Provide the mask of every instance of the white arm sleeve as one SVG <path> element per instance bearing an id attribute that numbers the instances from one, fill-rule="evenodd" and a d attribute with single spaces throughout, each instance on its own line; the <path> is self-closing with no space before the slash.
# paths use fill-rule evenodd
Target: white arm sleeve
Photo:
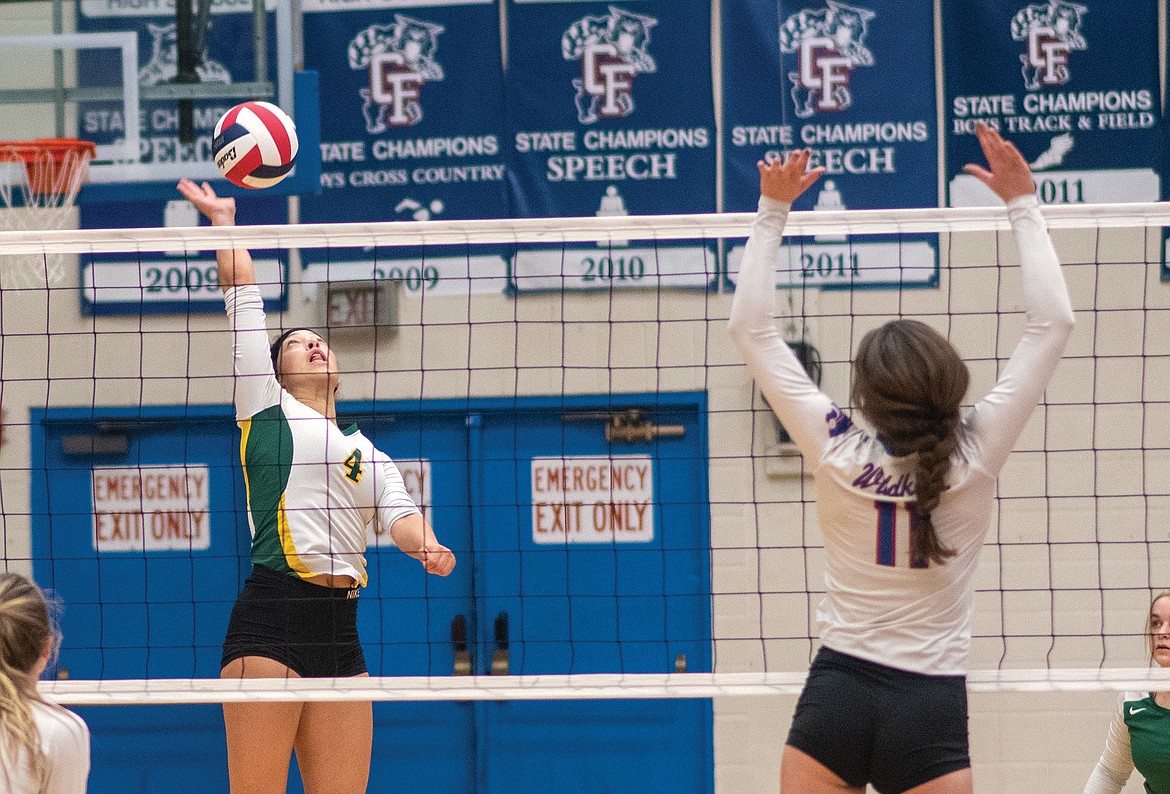
<path id="1" fill-rule="evenodd" d="M 403 479 L 397 465 L 387 456 L 375 448 L 375 465 L 377 496 L 375 520 L 380 532 L 391 538 L 390 529 L 397 520 L 409 515 L 422 515 L 405 487 Z"/>
<path id="2" fill-rule="evenodd" d="M 233 339 L 235 383 L 234 396 L 237 420 L 242 421 L 280 402 L 280 389 L 272 367 L 268 334 L 260 291 L 258 285 L 245 285 L 229 289 L 225 294 L 225 308 Z"/>
<path id="3" fill-rule="evenodd" d="M 1084 794 L 1120 794 L 1134 768 L 1131 754 L 1129 733 L 1120 709 L 1111 722 L 1105 750 L 1098 761 L 1084 789 Z"/>
<path id="4" fill-rule="evenodd" d="M 1035 195 L 1014 198 L 1007 207 L 1018 248 L 1026 322 L 1021 339 L 991 392 L 975 405 L 970 424 L 980 463 L 986 472 L 993 476 L 998 474 L 1042 395 L 1060 360 L 1074 324 L 1074 318 L 1066 285 Z"/>
<path id="5" fill-rule="evenodd" d="M 790 205 L 761 196 L 758 210 L 744 254 L 738 277 L 729 320 L 729 334 L 744 358 L 748 370 L 766 397 L 769 404 L 806 459 L 813 464 L 820 460 L 830 436 L 830 422 L 840 416 L 840 410 L 817 388 L 779 332 L 774 321 L 776 278 L 773 262 L 779 245 Z"/>

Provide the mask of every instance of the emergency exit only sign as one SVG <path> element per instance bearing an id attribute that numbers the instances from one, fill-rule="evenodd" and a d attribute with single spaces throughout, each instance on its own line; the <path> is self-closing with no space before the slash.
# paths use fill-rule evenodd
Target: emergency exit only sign
<path id="1" fill-rule="evenodd" d="M 205 550 L 210 547 L 209 486 L 209 468 L 205 465 L 175 465 L 169 466 L 117 467 L 94 467 L 92 473 L 93 519 L 93 549 L 99 552 Z"/>
<path id="2" fill-rule="evenodd" d="M 649 456 L 632 455 L 605 457 L 536 457 L 532 461 L 533 542 L 540 544 L 647 542 L 654 539 L 653 462 Z"/>

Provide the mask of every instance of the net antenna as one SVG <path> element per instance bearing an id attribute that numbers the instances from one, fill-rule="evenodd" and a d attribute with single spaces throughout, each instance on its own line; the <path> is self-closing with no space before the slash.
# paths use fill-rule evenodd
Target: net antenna
<path id="1" fill-rule="evenodd" d="M 94 143 L 71 138 L 0 142 L 0 231 L 44 231 L 64 228 L 71 217 L 81 185 L 88 179 L 89 164 L 97 151 Z M 63 281 L 65 273 L 63 254 L 6 256 L 7 262 L 0 263 L 0 283 L 6 288 L 34 288 L 58 285 Z"/>

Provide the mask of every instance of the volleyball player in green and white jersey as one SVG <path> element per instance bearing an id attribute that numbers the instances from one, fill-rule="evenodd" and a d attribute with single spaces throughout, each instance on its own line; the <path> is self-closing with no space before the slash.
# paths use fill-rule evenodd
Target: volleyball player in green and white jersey
<path id="1" fill-rule="evenodd" d="M 1149 794 L 1170 794 L 1170 692 L 1126 692 L 1119 698 L 1120 710 L 1111 723 L 1106 746 L 1084 789 L 1084 794 L 1119 794 L 1135 768 L 1145 779 L 1145 791 Z M 1151 660 L 1163 667 L 1170 667 L 1170 590 L 1164 590 L 1154 598 L 1150 607 L 1147 638 Z"/>
<path id="2" fill-rule="evenodd" d="M 217 251 L 219 278 L 233 335 L 236 407 L 252 534 L 252 571 L 232 611 L 222 658 L 221 678 L 269 678 L 367 675 L 356 624 L 357 594 L 367 581 L 365 563 L 366 527 L 372 520 L 388 532 L 399 549 L 420 561 L 428 573 L 445 576 L 455 568 L 455 555 L 438 540 L 407 492 L 395 464 L 354 428 L 343 430 L 336 424 L 335 395 L 340 382 L 336 358 L 320 335 L 306 329 L 289 330 L 269 346 L 263 305 L 249 252 L 239 249 Z M 229 773 L 232 794 L 285 791 L 291 754 L 295 750 L 306 792 L 365 792 L 368 781 L 372 742 L 371 702 L 362 702 L 224 703 Z M 216 225 L 234 225 L 235 200 L 218 197 L 209 185 L 183 179 L 177 189 Z"/>

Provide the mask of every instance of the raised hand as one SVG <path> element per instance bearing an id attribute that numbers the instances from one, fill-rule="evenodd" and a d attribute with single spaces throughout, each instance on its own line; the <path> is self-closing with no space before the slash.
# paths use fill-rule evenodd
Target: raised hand
<path id="1" fill-rule="evenodd" d="M 770 162 L 758 161 L 757 166 L 760 173 L 760 195 L 779 201 L 792 203 L 820 178 L 825 169 L 822 167 L 806 170 L 812 152 L 807 149 L 792 151 L 783 161 L 777 159 Z"/>
<path id="2" fill-rule="evenodd" d="M 982 149 L 990 170 L 976 164 L 966 164 L 963 169 L 966 173 L 975 177 L 985 184 L 1006 203 L 1020 196 L 1034 194 L 1036 190 L 1029 165 L 1013 143 L 1002 138 L 998 132 L 980 121 L 976 126 L 975 132 Z"/>
<path id="3" fill-rule="evenodd" d="M 212 226 L 234 226 L 236 208 L 234 198 L 218 196 L 208 182 L 204 182 L 200 185 L 189 179 L 183 177 L 177 185 L 178 191 L 212 222 Z M 249 252 L 243 249 L 217 249 L 216 255 L 220 287 L 225 293 L 234 286 L 242 286 L 256 284 L 254 268 Z"/>
<path id="4" fill-rule="evenodd" d="M 216 226 L 229 226 L 234 225 L 235 217 L 235 199 L 230 197 L 219 197 L 208 183 L 204 181 L 201 185 L 187 178 L 182 178 L 177 185 L 177 190 Z"/>

